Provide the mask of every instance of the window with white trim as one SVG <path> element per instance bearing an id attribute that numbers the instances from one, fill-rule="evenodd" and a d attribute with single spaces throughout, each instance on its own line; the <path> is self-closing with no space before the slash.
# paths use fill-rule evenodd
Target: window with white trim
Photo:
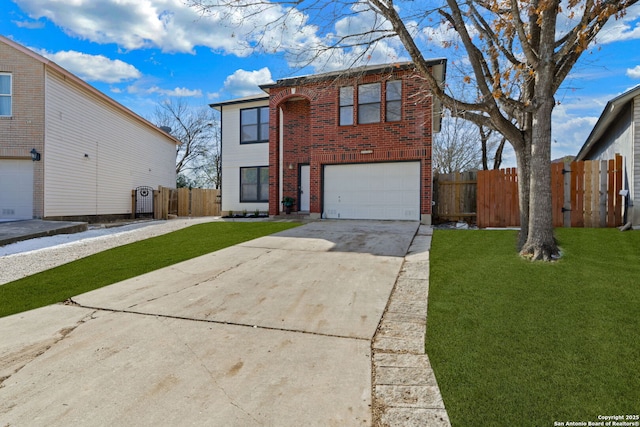
<path id="1" fill-rule="evenodd" d="M 0 116 L 7 117 L 12 116 L 12 74 L 8 73 L 0 73 Z"/>
<path id="2" fill-rule="evenodd" d="M 263 166 L 259 167 L 240 167 L 240 202 L 268 202 L 269 194 L 269 170 L 268 166 Z"/>

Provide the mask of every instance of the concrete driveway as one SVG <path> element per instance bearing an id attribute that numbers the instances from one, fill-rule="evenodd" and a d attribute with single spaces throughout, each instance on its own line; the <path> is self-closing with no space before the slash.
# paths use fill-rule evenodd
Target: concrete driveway
<path id="1" fill-rule="evenodd" d="M 0 425 L 84 425 L 348 426 L 371 425 L 371 342 L 403 263 L 404 257 L 420 224 L 410 222 L 344 221 L 320 221 L 248 242 L 78 296 L 68 305 L 55 305 L 0 319 Z"/>

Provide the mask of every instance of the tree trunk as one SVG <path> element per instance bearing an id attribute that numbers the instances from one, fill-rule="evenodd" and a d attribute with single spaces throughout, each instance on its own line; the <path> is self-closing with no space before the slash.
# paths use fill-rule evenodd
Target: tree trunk
<path id="1" fill-rule="evenodd" d="M 528 237 L 529 225 L 530 191 L 530 184 L 531 170 L 529 162 L 529 157 L 526 153 L 519 151 L 515 151 L 516 156 L 518 176 L 518 189 L 520 218 L 520 229 L 517 246 L 518 251 L 521 251 Z M 529 144 L 525 144 L 528 150 Z"/>
<path id="2" fill-rule="evenodd" d="M 494 170 L 498 170 L 500 168 L 502 161 L 502 155 L 504 147 L 506 142 L 506 138 L 502 137 L 498 147 L 495 154 L 493 168 Z"/>
<path id="3" fill-rule="evenodd" d="M 542 98 L 538 97 L 539 106 L 534 113 L 532 131 L 530 171 L 536 171 L 530 174 L 529 185 L 529 215 L 527 239 L 520 251 L 521 255 L 534 260 L 543 260 L 548 261 L 559 254 L 553 231 L 551 185 L 551 115 L 554 104 L 553 95 Z"/>

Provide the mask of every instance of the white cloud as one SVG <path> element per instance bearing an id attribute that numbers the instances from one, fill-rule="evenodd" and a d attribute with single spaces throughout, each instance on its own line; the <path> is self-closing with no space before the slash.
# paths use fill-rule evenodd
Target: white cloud
<path id="1" fill-rule="evenodd" d="M 151 94 L 158 94 L 167 96 L 172 97 L 202 97 L 202 93 L 201 90 L 193 90 L 185 88 L 181 88 L 177 87 L 173 89 L 164 89 L 154 86 L 145 91 L 146 93 Z"/>
<path id="2" fill-rule="evenodd" d="M 273 82 L 270 70 L 266 67 L 259 70 L 249 71 L 239 69 L 225 79 L 224 85 L 224 89 L 235 96 L 239 96 L 240 97 L 253 95 L 262 92 L 258 85 L 271 83 Z"/>
<path id="3" fill-rule="evenodd" d="M 183 0 L 13 0 L 33 19 L 48 19 L 71 36 L 103 44 L 113 43 L 126 50 L 156 48 L 169 53 L 194 53 L 196 45 L 206 47 L 217 53 L 229 53 L 243 58 L 257 51 L 273 54 L 286 52 L 289 64 L 295 67 L 302 67 L 311 63 L 326 70 L 343 68 L 364 63 L 381 63 L 401 60 L 404 50 L 397 39 L 386 39 L 378 41 L 374 47 L 368 49 L 358 46 L 342 51 L 333 50 L 322 52 L 322 46 L 326 47 L 347 34 L 365 33 L 374 28 L 387 28 L 388 24 L 382 21 L 371 10 L 362 10 L 362 6 L 353 6 L 353 13 L 337 21 L 327 34 L 321 35 L 319 26 L 310 22 L 310 16 L 294 8 L 285 8 L 281 4 L 265 2 L 253 8 L 212 8 L 202 14 L 195 8 L 186 6 Z M 342 5 L 327 3 L 329 8 L 335 8 L 342 13 Z M 321 10 L 315 18 L 326 23 L 331 21 L 323 17 Z"/>
<path id="4" fill-rule="evenodd" d="M 552 156 L 554 159 L 570 155 L 575 156 L 578 152 L 584 143 L 598 120 L 598 116 L 582 115 L 578 115 L 572 112 L 574 110 L 571 105 L 562 105 L 555 107 L 552 118 Z M 580 104 L 575 106 L 580 109 Z"/>
<path id="5" fill-rule="evenodd" d="M 184 0 L 14 0 L 32 19 L 46 18 L 72 36 L 103 44 L 114 43 L 127 50 L 150 48 L 160 48 L 163 52 L 178 53 L 194 53 L 194 46 L 203 46 L 244 57 L 249 54 L 257 36 L 253 31 L 273 22 L 274 16 L 281 12 L 276 9 L 244 19 L 233 11 L 223 14 L 219 12 L 202 15 L 195 9 L 186 6 Z M 291 35 L 286 40 L 292 40 L 296 38 Z"/>
<path id="6" fill-rule="evenodd" d="M 142 74 L 137 68 L 120 60 L 113 60 L 101 55 L 92 55 L 74 51 L 61 51 L 54 53 L 41 50 L 37 50 L 38 53 L 56 63 L 86 81 L 112 83 L 118 83 L 129 80 L 140 78 Z"/>
<path id="7" fill-rule="evenodd" d="M 637 4 L 628 8 L 625 15 L 619 19 L 612 17 L 602 29 L 596 38 L 597 43 L 604 44 L 620 41 L 640 39 L 640 5 Z"/>
<path id="8" fill-rule="evenodd" d="M 28 21 L 24 20 L 26 21 L 12 21 L 16 26 L 20 28 L 35 29 L 39 29 L 44 28 L 45 24 L 44 22 L 38 21 Z"/>
<path id="9" fill-rule="evenodd" d="M 626 75 L 631 78 L 634 79 L 640 79 L 640 65 L 637 66 L 626 70 Z"/>

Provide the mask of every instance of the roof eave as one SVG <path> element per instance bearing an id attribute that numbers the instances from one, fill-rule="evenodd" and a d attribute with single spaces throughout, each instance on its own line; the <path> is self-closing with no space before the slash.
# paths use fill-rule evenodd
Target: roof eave
<path id="1" fill-rule="evenodd" d="M 584 160 L 598 140 L 616 118 L 619 111 L 636 96 L 640 95 L 640 85 L 614 98 L 607 103 L 594 127 L 576 156 L 576 161 Z"/>

